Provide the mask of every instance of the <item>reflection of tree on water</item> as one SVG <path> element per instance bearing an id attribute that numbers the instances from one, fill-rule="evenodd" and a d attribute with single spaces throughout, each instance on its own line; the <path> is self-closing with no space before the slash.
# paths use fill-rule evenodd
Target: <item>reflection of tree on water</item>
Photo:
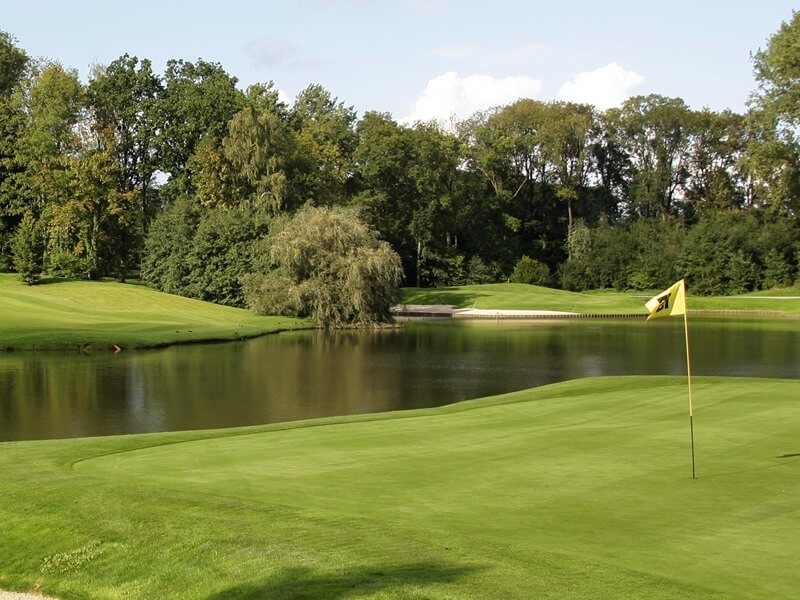
<path id="1" fill-rule="evenodd" d="M 79 436 L 143 431 L 211 428 L 284 421 L 325 416 L 432 406 L 580 377 L 616 374 L 685 374 L 682 323 L 647 323 L 635 321 L 480 322 L 410 323 L 404 329 L 289 332 L 236 343 L 174 347 L 160 350 L 84 356 L 28 353 L 0 354 L 0 440 Z M 689 319 L 694 374 L 745 375 L 800 378 L 800 321 L 730 321 Z"/>

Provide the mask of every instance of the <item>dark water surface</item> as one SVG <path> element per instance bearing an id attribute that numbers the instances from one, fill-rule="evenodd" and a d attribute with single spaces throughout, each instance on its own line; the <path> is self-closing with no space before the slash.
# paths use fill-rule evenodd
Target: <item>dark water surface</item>
<path id="1" fill-rule="evenodd" d="M 646 323 L 632 320 L 588 321 L 415 322 L 401 329 L 364 332 L 293 332 L 234 343 L 171 347 L 167 349 L 86 356 L 48 353 L 0 353 L 0 440 L 40 439 L 237 426 L 337 415 L 434 406 L 580 377 L 633 374 L 686 374 L 683 320 L 676 318 Z M 694 319 L 689 322 L 693 375 L 719 375 L 800 378 L 800 320 L 770 320 Z"/>

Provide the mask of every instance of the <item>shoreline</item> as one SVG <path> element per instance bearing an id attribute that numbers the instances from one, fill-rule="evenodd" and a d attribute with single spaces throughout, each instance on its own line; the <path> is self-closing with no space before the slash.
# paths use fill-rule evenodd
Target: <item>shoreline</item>
<path id="1" fill-rule="evenodd" d="M 467 308 L 457 308 L 453 305 L 437 304 L 401 304 L 392 308 L 392 314 L 397 318 L 405 320 L 432 319 L 471 319 L 478 320 L 482 319 L 505 320 L 523 319 L 532 320 L 595 319 L 635 319 L 648 317 L 646 312 L 590 313 L 544 310 L 485 309 Z M 795 320 L 800 318 L 800 314 L 780 311 L 757 309 L 691 309 L 688 314 L 753 317 L 764 317 Z"/>
<path id="2" fill-rule="evenodd" d="M 636 313 L 625 312 L 615 313 L 586 313 L 546 310 L 487 309 L 457 308 L 452 305 L 430 305 L 402 304 L 394 306 L 391 310 L 394 322 L 383 324 L 379 328 L 401 327 L 404 322 L 420 320 L 540 320 L 639 319 L 647 317 L 646 312 Z M 199 338 L 142 344 L 127 345 L 110 342 L 76 342 L 72 341 L 56 345 L 6 346 L 0 344 L 0 356 L 19 352 L 73 354 L 89 356 L 93 354 L 120 353 L 127 351 L 139 351 L 154 350 L 177 346 L 208 344 L 219 344 L 248 340 L 270 335 L 294 331 L 306 331 L 318 329 L 316 325 L 299 327 L 291 327 L 231 337 Z M 787 320 L 800 320 L 800 314 L 787 312 L 758 309 L 692 309 L 689 313 L 703 316 L 760 317 Z M 114 352 L 116 345 L 120 348 L 119 352 Z"/>

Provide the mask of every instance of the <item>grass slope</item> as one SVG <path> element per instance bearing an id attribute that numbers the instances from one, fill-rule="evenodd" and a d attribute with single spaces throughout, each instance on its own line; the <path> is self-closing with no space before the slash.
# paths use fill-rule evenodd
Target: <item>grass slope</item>
<path id="1" fill-rule="evenodd" d="M 0 588 L 40 589 L 67 598 L 593 598 L 795 598 L 800 585 L 795 555 L 800 534 L 800 382 L 783 380 L 697 378 L 694 389 L 699 480 L 690 479 L 685 381 L 679 378 L 634 377 L 579 380 L 435 409 L 222 431 L 0 444 Z"/>
<path id="2" fill-rule="evenodd" d="M 617 292 L 606 290 L 578 293 L 522 284 L 485 284 L 431 289 L 419 288 L 404 288 L 402 301 L 408 304 L 448 304 L 460 308 L 535 310 L 557 310 L 590 314 L 606 313 L 610 314 L 631 313 L 647 314 L 643 303 L 660 290 L 655 290 L 651 293 L 641 292 Z M 738 296 L 710 297 L 689 296 L 687 302 L 690 310 L 735 310 L 780 312 L 795 315 L 800 314 L 800 288 L 794 287 L 755 292 Z"/>
<path id="3" fill-rule="evenodd" d="M 115 344 L 125 347 L 154 346 L 181 342 L 234 339 L 309 325 L 302 321 L 290 318 L 257 316 L 248 311 L 157 292 L 144 286 L 105 281 L 99 282 L 75 281 L 26 286 L 12 274 L 0 274 L 0 349 L 72 349 L 80 345 L 91 345 L 96 348 L 108 348 Z"/>
<path id="4" fill-rule="evenodd" d="M 506 284 L 489 284 L 439 288 L 404 288 L 403 293 L 403 302 L 409 304 L 448 304 L 460 308 L 531 310 L 552 310 L 585 313 L 645 313 L 643 303 L 637 299 L 625 294 L 606 294 L 598 295 L 577 293 L 530 285 L 510 283 Z"/>

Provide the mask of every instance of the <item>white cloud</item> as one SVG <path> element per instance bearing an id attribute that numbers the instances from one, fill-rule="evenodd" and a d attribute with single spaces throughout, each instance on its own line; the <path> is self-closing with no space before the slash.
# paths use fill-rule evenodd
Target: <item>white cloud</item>
<path id="1" fill-rule="evenodd" d="M 297 53 L 297 49 L 294 44 L 285 39 L 265 36 L 251 40 L 244 45 L 243 49 L 255 65 L 262 66 L 275 66 L 283 64 L 293 59 Z"/>
<path id="2" fill-rule="evenodd" d="M 450 71 L 429 81 L 420 97 L 416 100 L 414 109 L 412 113 L 400 119 L 401 123 L 435 120 L 441 122 L 446 122 L 453 118 L 462 119 L 471 115 L 477 111 L 512 103 L 518 99 L 534 97 L 541 92 L 542 84 L 540 80 L 525 76 L 507 77 L 496 77 L 488 75 L 472 75 L 461 78 L 456 72 Z"/>
<path id="3" fill-rule="evenodd" d="M 278 95 L 278 100 L 288 106 L 292 106 L 294 102 L 294 98 L 287 92 L 280 88 L 277 89 Z"/>
<path id="4" fill-rule="evenodd" d="M 615 63 L 611 63 L 603 67 L 590 71 L 577 74 L 572 80 L 565 83 L 560 87 L 558 94 L 559 99 L 576 102 L 592 104 L 598 109 L 603 110 L 620 105 L 627 98 L 633 94 L 633 90 L 645 80 L 643 76 L 633 71 L 627 70 Z"/>
<path id="5" fill-rule="evenodd" d="M 297 47 L 291 42 L 283 38 L 264 36 L 249 41 L 242 47 L 245 54 L 249 56 L 252 63 L 258 67 L 272 67 L 287 66 L 301 68 L 317 66 L 322 61 L 302 57 Z"/>

